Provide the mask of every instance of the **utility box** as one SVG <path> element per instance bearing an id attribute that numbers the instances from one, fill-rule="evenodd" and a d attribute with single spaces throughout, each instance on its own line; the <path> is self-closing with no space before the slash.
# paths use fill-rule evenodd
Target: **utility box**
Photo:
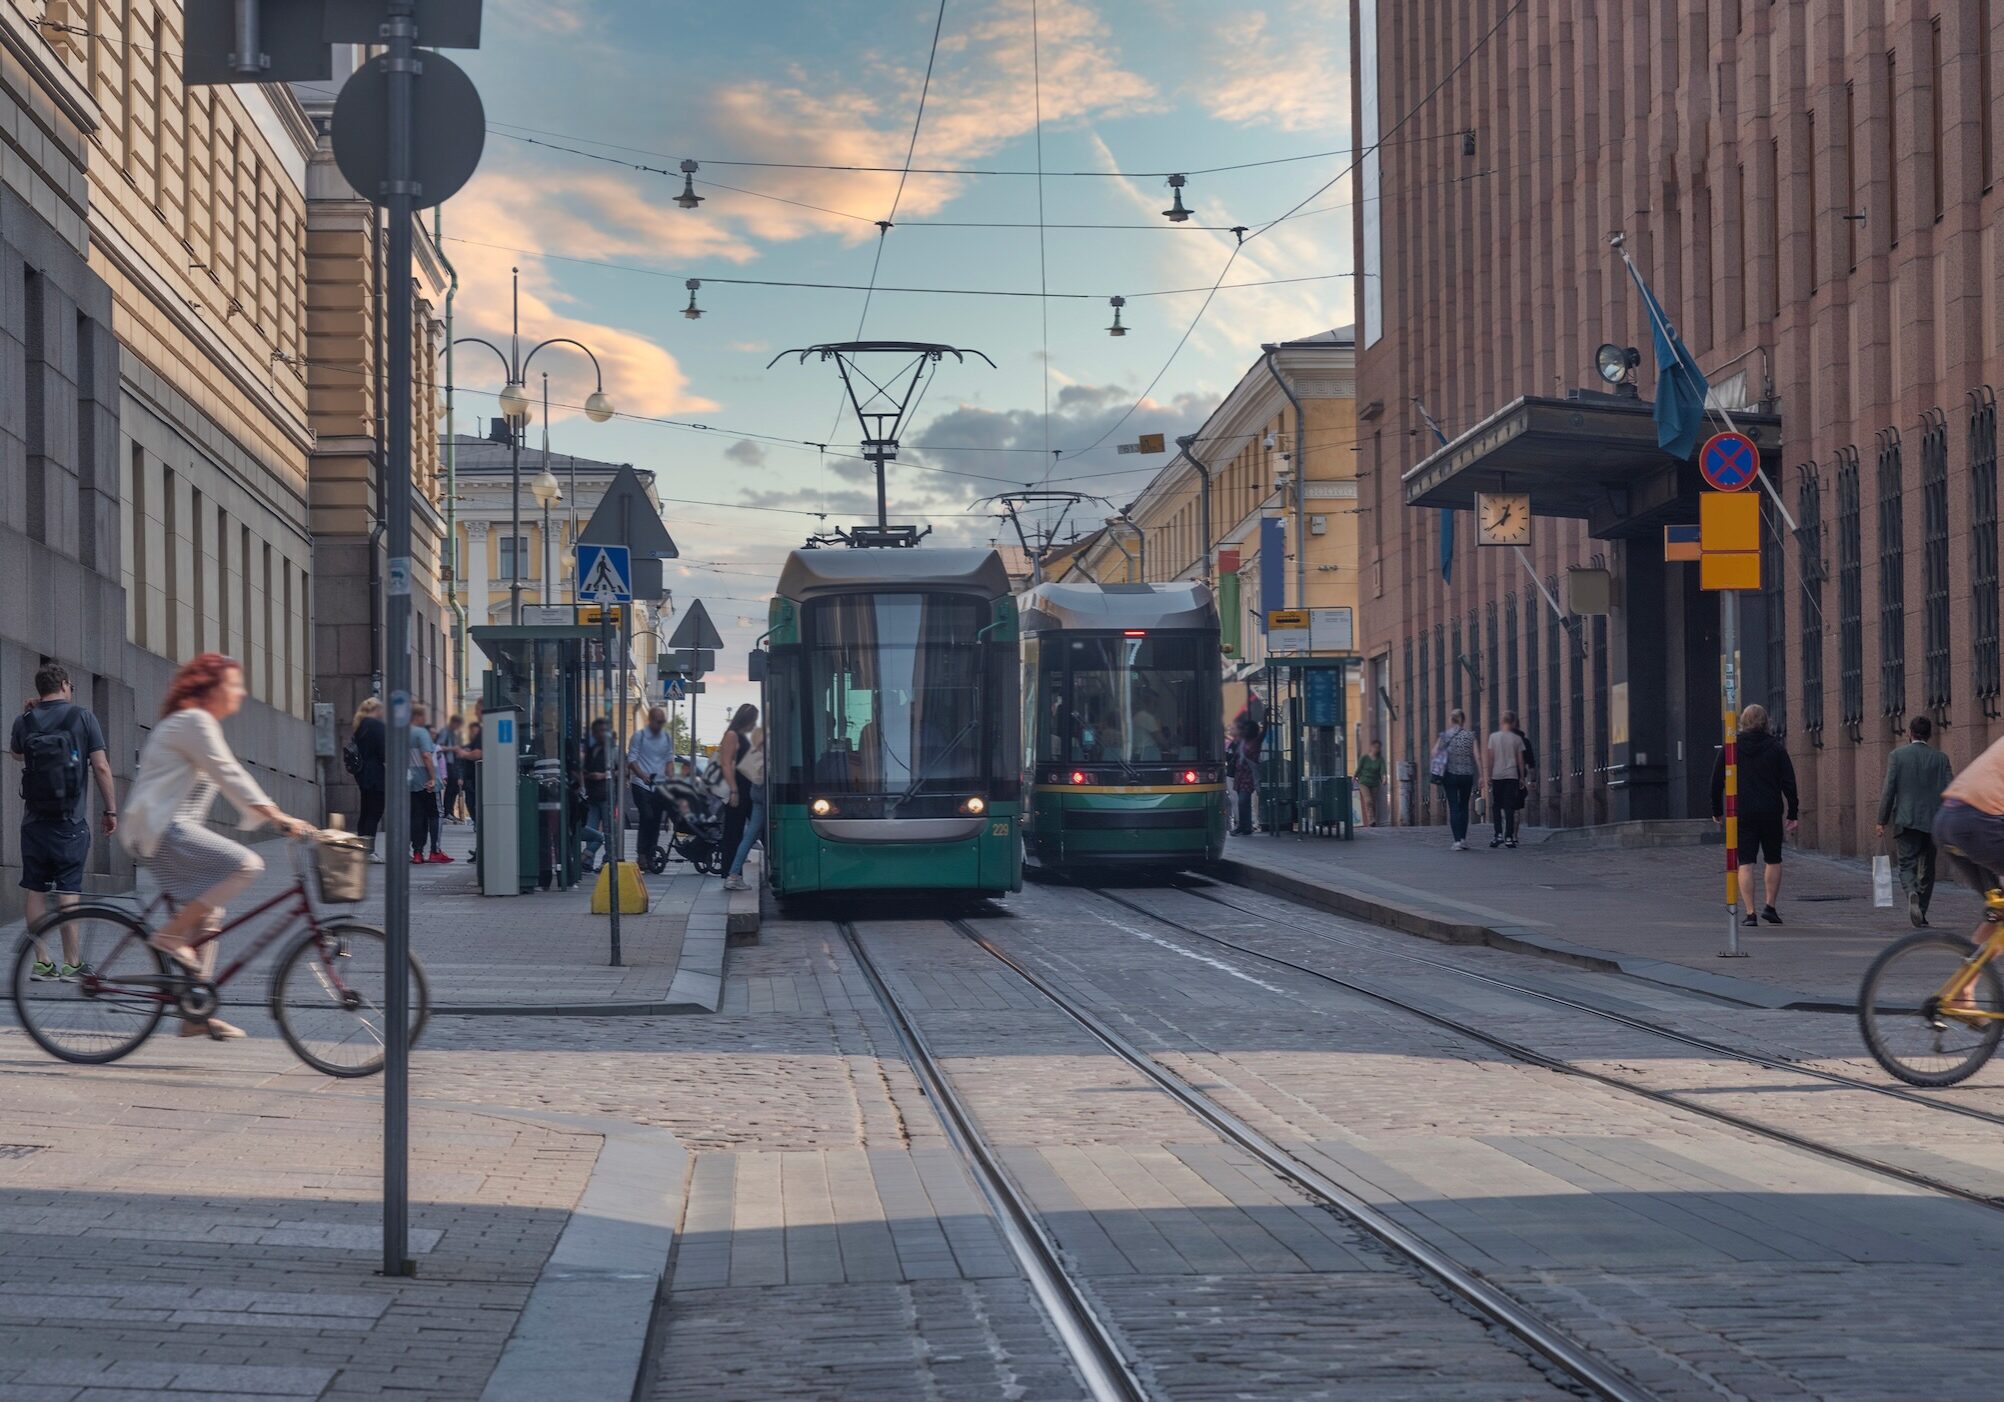
<path id="1" fill-rule="evenodd" d="M 481 837 L 479 871 L 481 893 L 490 896 L 518 896 L 525 890 L 521 881 L 523 844 L 520 840 L 522 786 L 519 778 L 523 712 L 518 708 L 487 709 L 482 716 L 482 754 L 479 783 Z"/>
<path id="2" fill-rule="evenodd" d="M 1568 613 L 1583 616 L 1600 616 L 1611 612 L 1612 587 L 1611 572 L 1604 568 L 1572 568 L 1567 571 L 1564 582 L 1564 607 Z"/>

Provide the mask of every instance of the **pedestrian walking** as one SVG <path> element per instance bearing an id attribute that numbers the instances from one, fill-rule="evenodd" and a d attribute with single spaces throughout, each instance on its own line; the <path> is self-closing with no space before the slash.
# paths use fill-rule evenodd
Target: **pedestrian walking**
<path id="1" fill-rule="evenodd" d="M 586 812 L 584 831 L 584 870 L 588 872 L 595 870 L 597 856 L 602 845 L 609 856 L 613 786 L 618 767 L 616 746 L 612 740 L 610 718 L 598 717 L 593 720 L 583 751 L 581 770 Z"/>
<path id="2" fill-rule="evenodd" d="M 1937 849 L 1955 875 L 1984 896 L 1998 887 L 2004 868 L 2004 738 L 1994 742 L 1952 779 L 1945 791 L 1931 830 Z"/>
<path id="3" fill-rule="evenodd" d="M 383 706 L 380 698 L 372 696 L 363 700 L 354 712 L 349 743 L 344 752 L 344 761 L 360 790 L 356 832 L 369 845 L 369 861 L 380 864 L 382 857 L 374 848 L 384 815 L 387 779 L 386 753 L 386 727 L 382 718 Z"/>
<path id="4" fill-rule="evenodd" d="M 72 906 L 79 899 L 91 845 L 87 811 L 90 782 L 94 779 L 102 800 L 102 831 L 109 837 L 119 825 L 116 794 L 100 723 L 91 711 L 75 703 L 72 683 L 64 667 L 47 663 L 34 676 L 37 696 L 13 722 L 8 753 L 23 765 L 19 789 L 23 804 L 19 843 L 26 914 L 30 927 L 46 915 L 51 893 L 58 907 Z M 90 971 L 81 961 L 78 933 L 68 925 L 62 931 L 61 964 L 48 957 L 56 951 L 39 945 L 30 978 L 69 980 Z"/>
<path id="5" fill-rule="evenodd" d="M 655 706 L 649 710 L 646 725 L 634 732 L 627 749 L 627 769 L 638 829 L 637 858 L 644 863 L 649 860 L 659 840 L 662 823 L 668 812 L 666 801 L 655 788 L 656 782 L 673 774 L 676 758 L 672 734 L 667 729 L 666 708 Z"/>
<path id="6" fill-rule="evenodd" d="M 265 868 L 261 856 L 210 828 L 205 821 L 219 789 L 235 810 L 240 828 L 254 829 L 269 823 L 290 836 L 310 836 L 314 827 L 281 811 L 229 751 L 221 723 L 238 711 L 247 693 L 240 663 L 214 652 L 199 654 L 174 673 L 157 723 L 140 756 L 138 774 L 130 793 L 120 840 L 130 855 L 151 873 L 174 906 L 170 920 L 152 936 L 155 946 L 206 977 L 216 962 L 217 944 L 212 939 L 196 947 L 199 933 L 220 928 L 226 902 L 243 892 Z M 212 1016 L 186 1018 L 179 1035 L 241 1038 L 242 1030 Z"/>
<path id="7" fill-rule="evenodd" d="M 1362 826 L 1369 828 L 1377 825 L 1379 791 L 1384 779 L 1385 769 L 1381 742 L 1374 739 L 1368 743 L 1367 753 L 1358 762 L 1354 777 L 1360 799 Z"/>
<path id="8" fill-rule="evenodd" d="M 1436 738 L 1430 763 L 1431 776 L 1441 786 L 1448 810 L 1452 850 L 1465 851 L 1471 799 L 1480 769 L 1476 736 L 1466 726 L 1466 712 L 1457 707 L 1450 712 L 1448 725 Z"/>
<path id="9" fill-rule="evenodd" d="M 436 743 L 428 727 L 428 710 L 423 704 L 414 704 L 411 711 L 406 769 L 410 817 L 411 865 L 426 863 L 425 850 L 428 840 L 436 850 L 435 821 L 437 815 L 436 792 L 438 784 L 434 767 Z M 451 860 L 440 853 L 430 860 Z"/>
<path id="10" fill-rule="evenodd" d="M 1228 751 L 1231 792 L 1234 804 L 1234 819 L 1231 830 L 1236 835 L 1251 835 L 1254 830 L 1254 797 L 1257 791 L 1262 733 L 1260 725 L 1252 716 L 1249 709 L 1241 711 L 1234 723 L 1233 736 Z"/>
<path id="11" fill-rule="evenodd" d="M 1518 845 L 1518 822 L 1523 803 L 1523 789 L 1526 775 L 1525 756 L 1528 747 L 1516 727 L 1515 712 L 1505 712 L 1498 728 L 1487 738 L 1486 751 L 1490 814 L 1493 831 L 1490 847 L 1506 846 L 1514 850 Z"/>
<path id="12" fill-rule="evenodd" d="M 463 720 L 456 714 L 449 717 L 441 734 L 437 737 L 445 772 L 445 784 L 441 804 L 446 822 L 456 824 L 464 822 L 461 810 L 461 800 L 465 790 L 464 779 L 465 763 L 460 754 L 463 743 Z"/>
<path id="13" fill-rule="evenodd" d="M 1786 835 L 1795 832 L 1799 823 L 1799 802 L 1794 767 L 1781 742 L 1769 732 L 1767 708 L 1755 703 L 1741 710 L 1736 741 L 1738 847 L 1746 925 L 1784 923 L 1776 908 L 1782 884 L 1782 862 Z M 1724 755 L 1722 749 L 1716 760 L 1711 783 L 1712 814 L 1715 825 L 1724 821 Z M 1764 904 L 1756 916 L 1744 872 L 1758 855 L 1763 863 Z"/>
<path id="14" fill-rule="evenodd" d="M 1927 914 L 1936 880 L 1936 848 L 1931 829 L 1953 775 L 1949 759 L 1930 743 L 1934 725 L 1926 716 L 1915 716 L 1908 724 L 1909 743 L 1894 750 L 1889 760 L 1879 804 L 1876 832 L 1881 839 L 1892 826 L 1899 877 L 1907 894 L 1910 923 L 1919 929 L 1928 927 Z"/>
<path id="15" fill-rule="evenodd" d="M 717 756 L 726 789 L 727 806 L 724 818 L 721 852 L 735 856 L 743 840 L 751 807 L 751 784 L 739 766 L 750 748 L 750 735 L 758 716 L 758 707 L 746 702 L 737 709 L 717 748 Z M 743 883 L 740 878 L 731 889 L 743 889 Z"/>
<path id="16" fill-rule="evenodd" d="M 446 748 L 446 730 L 441 726 L 433 735 L 434 749 L 430 759 L 435 782 L 432 794 L 434 804 L 427 831 L 430 848 L 429 860 L 433 862 L 450 862 L 454 860 L 442 849 L 442 831 L 447 810 L 443 798 L 447 781 L 450 753 Z"/>
<path id="17" fill-rule="evenodd" d="M 735 766 L 735 774 L 749 785 L 750 806 L 725 884 L 728 890 L 747 890 L 742 874 L 745 863 L 754 844 L 762 841 L 767 810 L 766 792 L 764 779 L 765 735 L 763 727 L 754 727 L 748 737 L 748 746 Z"/>

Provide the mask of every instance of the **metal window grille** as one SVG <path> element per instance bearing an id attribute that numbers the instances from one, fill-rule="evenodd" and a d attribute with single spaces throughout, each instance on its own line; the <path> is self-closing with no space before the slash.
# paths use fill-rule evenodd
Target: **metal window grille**
<path id="1" fill-rule="evenodd" d="M 1546 699 L 1548 712 L 1545 737 L 1548 749 L 1548 772 L 1555 776 L 1565 772 L 1561 764 L 1565 754 L 1562 717 L 1562 661 L 1565 637 L 1560 613 L 1548 610 L 1546 638 Z M 1555 576 L 1547 576 L 1547 588 L 1556 598 L 1557 582 Z"/>
<path id="2" fill-rule="evenodd" d="M 1463 668 L 1468 678 L 1468 706 L 1475 714 L 1471 719 L 1471 727 L 1480 730 L 1487 720 L 1480 714 L 1483 703 L 1484 669 L 1484 656 L 1478 609 L 1470 607 L 1467 617 L 1465 664 Z"/>
<path id="3" fill-rule="evenodd" d="M 1903 463 L 1901 440 L 1897 429 L 1886 429 L 1878 434 L 1878 599 L 1879 607 L 1881 712 L 1899 729 L 1899 719 L 1905 711 L 1905 632 Z"/>
<path id="4" fill-rule="evenodd" d="M 1779 511 L 1768 511 L 1763 502 L 1762 559 L 1762 593 L 1766 625 L 1766 703 L 1768 707 L 1770 731 L 1778 738 L 1786 736 L 1787 667 L 1785 550 Z"/>
<path id="5" fill-rule="evenodd" d="M 1951 623 L 1949 601 L 1948 431 L 1946 415 L 1931 409 L 1925 416 L 1921 448 L 1921 475 L 1923 518 L 1923 605 L 1924 707 L 1942 718 L 1951 698 Z"/>
<path id="6" fill-rule="evenodd" d="M 1418 659 L 1417 726 L 1420 739 L 1413 752 L 1417 758 L 1419 748 L 1423 746 L 1429 749 L 1429 759 L 1432 736 L 1435 725 L 1433 715 L 1429 665 L 1430 649 L 1429 640 L 1423 628 L 1418 641 Z"/>
<path id="7" fill-rule="evenodd" d="M 1570 678 L 1570 720 L 1569 773 L 1577 780 L 1585 774 L 1587 738 L 1585 694 L 1585 659 L 1582 648 L 1577 644 L 1579 616 L 1574 614 L 1571 629 L 1575 642 L 1567 648 Z"/>
<path id="8" fill-rule="evenodd" d="M 1492 600 L 1486 604 L 1486 625 L 1487 659 L 1486 670 L 1488 710 L 1484 720 L 1484 730 L 1495 729 L 1500 724 L 1502 672 L 1499 638 L 1499 620 L 1497 603 Z"/>
<path id="9" fill-rule="evenodd" d="M 1403 755 L 1409 760 L 1415 760 L 1417 756 L 1415 721 L 1416 705 L 1414 643 L 1409 636 L 1403 642 L 1403 686 L 1400 697 L 1404 712 L 1403 741 Z"/>
<path id="10" fill-rule="evenodd" d="M 1836 503 L 1840 631 L 1840 722 L 1850 729 L 1855 740 L 1864 715 L 1862 613 L 1862 536 L 1859 473 L 1856 449 L 1848 446 L 1838 452 Z"/>
<path id="11" fill-rule="evenodd" d="M 1999 514 L 1998 505 L 1997 407 L 1994 393 L 1987 386 L 1972 392 L 1968 439 L 1971 491 L 1971 615 L 1974 652 L 1973 683 L 1984 716 L 1993 718 L 1999 715 L 1998 697 L 2004 688 L 2004 666 L 2000 666 Z"/>
<path id="12" fill-rule="evenodd" d="M 1803 625 L 1800 646 L 1802 681 L 1802 721 L 1812 745 L 1820 745 L 1824 714 L 1823 619 L 1823 586 L 1826 573 L 1822 519 L 1821 482 L 1813 463 L 1800 468 L 1797 512 Z"/>
<path id="13" fill-rule="evenodd" d="M 1503 704 L 1495 708 L 1499 722 L 1504 709 L 1521 715 L 1520 676 L 1518 642 L 1519 623 L 1517 598 L 1514 593 L 1506 596 L 1503 609 L 1504 629 L 1503 665 L 1506 676 L 1503 686 Z"/>
<path id="14" fill-rule="evenodd" d="M 1465 654 L 1462 622 L 1457 618 L 1453 623 L 1451 632 L 1452 650 L 1446 660 L 1452 675 L 1452 705 L 1454 709 L 1466 710 L 1464 671 L 1462 663 Z"/>
<path id="15" fill-rule="evenodd" d="M 1520 713 L 1524 729 L 1530 734 L 1537 730 L 1540 697 L 1538 666 L 1538 600 L 1528 596 L 1524 602 L 1525 611 L 1523 675 L 1524 688 Z"/>
<path id="16" fill-rule="evenodd" d="M 1440 714 L 1433 716 L 1430 721 L 1438 728 L 1445 722 L 1445 713 L 1449 707 L 1449 696 L 1447 671 L 1449 663 L 1444 625 L 1436 624 L 1434 631 L 1436 707 Z"/>
<path id="17" fill-rule="evenodd" d="M 1594 616 L 1592 627 L 1593 650 L 1592 671 L 1594 726 L 1594 763 L 1596 782 L 1602 781 L 1611 764 L 1608 638 L 1608 625 L 1606 616 Z"/>

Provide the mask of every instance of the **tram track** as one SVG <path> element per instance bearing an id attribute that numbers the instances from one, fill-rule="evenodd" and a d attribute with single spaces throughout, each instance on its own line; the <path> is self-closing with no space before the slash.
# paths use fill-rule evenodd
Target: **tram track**
<path id="1" fill-rule="evenodd" d="M 1584 1079 L 1916 1188 L 1949 1196 L 2004 1212 L 2004 1199 L 1727 1110 L 1570 1061 L 1372 985 L 1245 944 L 1166 915 L 1105 889 L 1093 887 L 1090 893 L 1165 928 L 1349 991 L 1480 1043 L 1524 1063 Z M 2004 1124 L 2004 1117 L 1969 1107 L 1943 1105 L 1905 1091 L 1740 1050 L 1553 995 L 1401 951 L 1394 956 L 1464 974 L 1532 998 L 1539 998 L 1748 1064 L 1888 1096 L 1990 1122 Z M 1204 896 L 1215 904 L 1289 928 L 1333 946 L 1362 947 L 1230 902 Z M 1184 894 L 1204 894 L 1180 887 Z"/>
<path id="2" fill-rule="evenodd" d="M 1152 1083 L 1222 1140 L 1251 1154 L 1270 1172 L 1381 1245 L 1435 1286 L 1448 1292 L 1590 1395 L 1620 1402 L 1646 1402 L 1653 1394 L 1504 1291 L 1250 1125 L 1122 1036 L 1068 993 L 999 946 L 966 919 L 946 918 L 943 923 L 1007 968 L 1108 1052 Z M 1003 1222 L 1005 1237 L 1096 1398 L 1143 1398 L 1151 1396 L 1113 1325 L 1100 1312 L 1079 1280 L 1068 1272 L 1062 1254 L 931 1050 L 918 1024 L 892 990 L 853 921 L 837 921 L 844 940 L 894 1027 L 922 1088 L 938 1105 L 951 1137 Z"/>

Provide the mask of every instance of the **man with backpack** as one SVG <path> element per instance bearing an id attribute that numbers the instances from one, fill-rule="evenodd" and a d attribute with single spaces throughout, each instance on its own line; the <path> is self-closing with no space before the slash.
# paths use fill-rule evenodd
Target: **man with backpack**
<path id="1" fill-rule="evenodd" d="M 37 698 L 14 722 L 8 752 L 23 765 L 20 789 L 23 805 L 20 838 L 27 918 L 31 926 L 45 915 L 50 892 L 61 906 L 73 905 L 80 895 L 90 849 L 90 832 L 86 817 L 89 777 L 94 776 L 103 801 L 103 830 L 107 836 L 116 830 L 117 808 L 114 783 L 99 722 L 90 711 L 74 703 L 71 682 L 63 667 L 48 663 L 36 672 Z M 84 972 L 74 930 L 64 929 L 61 966 L 42 956 L 51 951 L 38 949 L 30 978 L 68 980 Z"/>

